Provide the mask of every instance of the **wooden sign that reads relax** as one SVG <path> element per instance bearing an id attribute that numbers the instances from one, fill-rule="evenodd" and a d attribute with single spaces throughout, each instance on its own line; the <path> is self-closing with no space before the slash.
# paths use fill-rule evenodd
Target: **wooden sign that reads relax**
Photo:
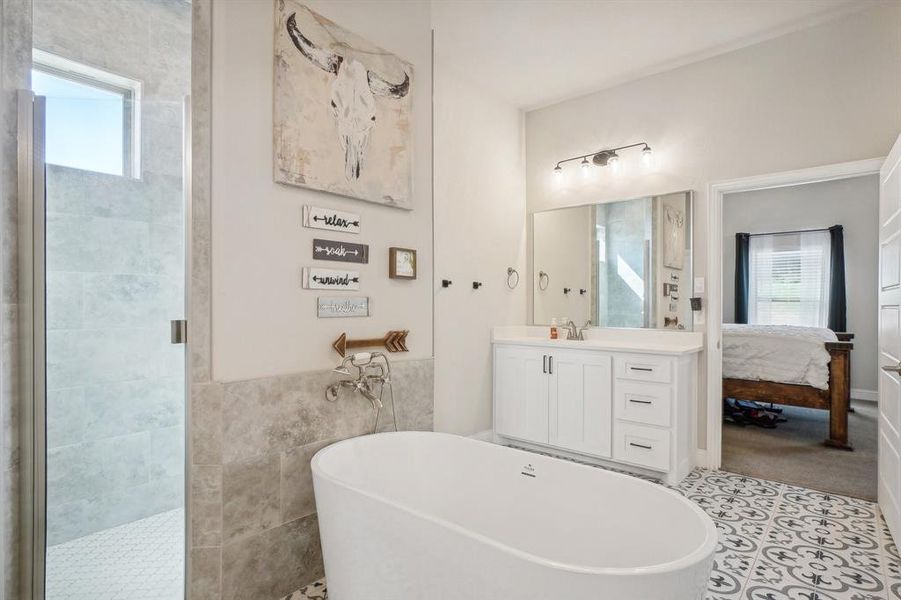
<path id="1" fill-rule="evenodd" d="M 346 242 L 318 239 L 313 239 L 313 259 L 366 264 L 368 263 L 368 245 Z"/>
<path id="2" fill-rule="evenodd" d="M 303 206 L 303 226 L 310 228 L 322 229 L 350 233 L 360 233 L 360 217 L 358 214 L 311 206 Z"/>

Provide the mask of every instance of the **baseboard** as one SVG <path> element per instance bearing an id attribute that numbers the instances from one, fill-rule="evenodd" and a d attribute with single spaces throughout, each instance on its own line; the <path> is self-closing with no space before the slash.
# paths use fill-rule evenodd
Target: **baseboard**
<path id="1" fill-rule="evenodd" d="M 470 435 L 468 437 L 482 441 L 490 442 L 494 442 L 494 434 L 493 430 L 483 430 Z"/>
<path id="2" fill-rule="evenodd" d="M 707 453 L 706 449 L 702 449 L 698 448 L 695 452 L 695 466 L 705 468 L 709 468 L 707 460 Z"/>
<path id="3" fill-rule="evenodd" d="M 873 402 L 878 402 L 878 391 L 873 390 L 869 390 L 857 389 L 852 388 L 850 391 L 850 395 L 852 399 Z"/>

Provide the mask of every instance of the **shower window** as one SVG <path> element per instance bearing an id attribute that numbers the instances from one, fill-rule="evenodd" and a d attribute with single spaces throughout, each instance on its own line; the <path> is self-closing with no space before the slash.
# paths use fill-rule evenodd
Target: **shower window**
<path id="1" fill-rule="evenodd" d="M 50 164 L 107 174 L 136 178 L 140 178 L 140 116 L 141 82 L 83 64 L 51 53 L 35 50 L 33 55 L 32 88 L 35 93 L 47 97 L 47 152 L 46 161 Z"/>

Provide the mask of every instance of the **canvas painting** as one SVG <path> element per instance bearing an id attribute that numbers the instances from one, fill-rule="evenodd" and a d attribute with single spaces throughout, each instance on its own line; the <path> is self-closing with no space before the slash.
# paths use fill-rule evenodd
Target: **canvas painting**
<path id="1" fill-rule="evenodd" d="M 278 183 L 300 186 L 405 209 L 412 209 L 411 170 L 411 122 L 413 70 L 411 65 L 395 55 L 376 46 L 293 0 L 276 0 L 274 108 L 274 175 Z"/>

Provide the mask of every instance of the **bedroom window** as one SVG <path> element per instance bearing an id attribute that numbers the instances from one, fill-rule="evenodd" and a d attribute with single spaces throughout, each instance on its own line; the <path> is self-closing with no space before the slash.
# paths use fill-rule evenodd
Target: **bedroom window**
<path id="1" fill-rule="evenodd" d="M 829 307 L 830 265 L 830 236 L 828 231 L 811 231 L 798 233 L 757 235 L 751 237 L 749 243 L 749 285 L 748 322 L 754 324 L 807 326 L 814 327 L 827 327 Z"/>

